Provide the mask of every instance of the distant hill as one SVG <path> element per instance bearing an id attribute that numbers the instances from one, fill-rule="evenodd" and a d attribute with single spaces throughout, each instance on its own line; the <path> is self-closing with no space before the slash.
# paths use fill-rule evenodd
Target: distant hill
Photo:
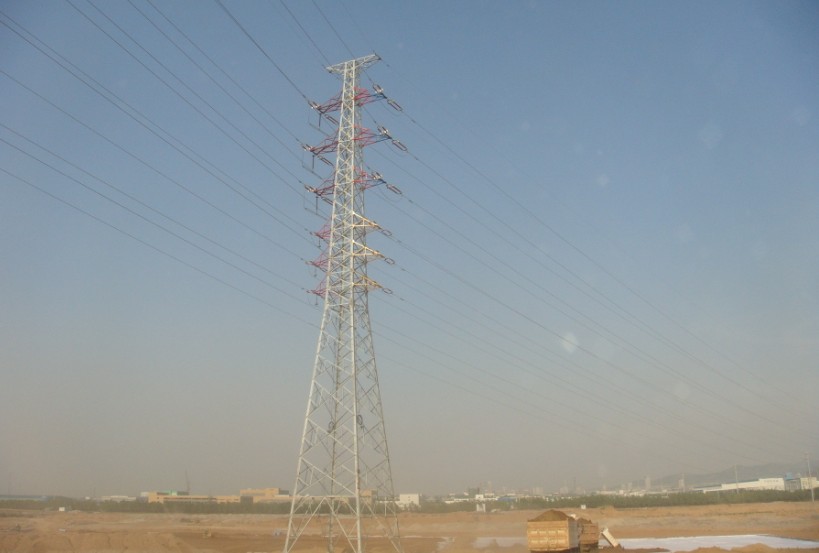
<path id="1" fill-rule="evenodd" d="M 807 471 L 804 463 L 770 463 L 766 464 L 750 466 L 736 465 L 736 477 L 734 466 L 729 467 L 721 471 L 707 474 L 683 474 L 670 475 L 659 478 L 651 478 L 651 488 L 676 488 L 680 479 L 684 477 L 686 488 L 734 482 L 735 480 L 742 481 L 755 480 L 760 478 L 783 477 L 788 474 L 796 476 L 807 476 Z M 632 481 L 632 486 L 639 489 L 644 487 L 644 480 Z"/>

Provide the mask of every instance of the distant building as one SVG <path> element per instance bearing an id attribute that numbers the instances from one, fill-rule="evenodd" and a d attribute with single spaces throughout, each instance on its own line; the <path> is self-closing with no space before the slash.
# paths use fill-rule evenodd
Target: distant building
<path id="1" fill-rule="evenodd" d="M 291 501 L 287 491 L 276 488 L 264 488 L 262 489 L 242 489 L 238 495 L 193 495 L 186 492 L 173 490 L 142 492 L 139 499 L 151 503 L 171 504 L 176 503 L 211 503 L 220 504 L 249 503 L 284 502 Z"/>
<path id="2" fill-rule="evenodd" d="M 396 504 L 399 508 L 406 510 L 420 507 L 421 497 L 419 493 L 410 493 L 408 494 L 399 494 L 399 498 Z"/>
<path id="3" fill-rule="evenodd" d="M 819 480 L 816 476 L 809 477 L 811 478 L 805 477 L 801 477 L 798 479 L 800 487 L 798 488 L 801 490 L 806 490 L 819 488 Z"/>
<path id="4" fill-rule="evenodd" d="M 186 496 L 189 494 L 183 491 L 169 490 L 163 491 L 149 491 L 141 492 L 140 496 L 140 500 L 150 503 L 164 503 L 164 499 L 169 496 Z"/>
<path id="5" fill-rule="evenodd" d="M 26 495 L 10 494 L 6 495 L 4 494 L 0 494 L 0 501 L 34 501 L 43 502 L 47 501 L 52 498 L 52 496 L 36 495 Z"/>
<path id="6" fill-rule="evenodd" d="M 693 488 L 693 491 L 697 491 L 705 493 L 718 492 L 726 492 L 742 490 L 767 490 L 786 491 L 785 478 L 762 478 L 755 480 L 730 483 L 725 483 L 711 486 L 697 487 Z"/>
<path id="7" fill-rule="evenodd" d="M 160 491 L 158 492 L 145 492 L 141 495 L 150 503 L 172 504 L 179 503 L 215 503 L 219 504 L 236 503 L 240 503 L 240 496 L 236 495 L 213 496 L 207 495 L 193 495 L 185 492 L 167 491 Z"/>
<path id="8" fill-rule="evenodd" d="M 790 492 L 799 491 L 802 489 L 801 484 L 801 478 L 790 473 L 785 475 L 784 481 L 785 489 Z"/>
<path id="9" fill-rule="evenodd" d="M 262 488 L 260 489 L 244 489 L 240 490 L 240 498 L 243 503 L 249 502 L 254 504 L 259 503 L 289 502 L 291 499 L 287 490 L 282 490 L 279 488 Z"/>

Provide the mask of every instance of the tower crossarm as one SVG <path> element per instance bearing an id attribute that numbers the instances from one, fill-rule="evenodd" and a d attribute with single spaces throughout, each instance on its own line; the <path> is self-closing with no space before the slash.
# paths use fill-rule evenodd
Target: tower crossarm
<path id="1" fill-rule="evenodd" d="M 369 231 L 370 230 L 383 230 L 381 226 L 377 223 L 371 220 L 356 212 L 353 212 L 352 221 L 352 225 L 355 227 L 364 228 Z"/>
<path id="2" fill-rule="evenodd" d="M 322 271 L 326 271 L 328 266 L 329 260 L 326 250 L 321 252 L 321 255 L 317 259 L 306 262 Z"/>
<path id="3" fill-rule="evenodd" d="M 398 188 L 386 182 L 381 174 L 377 172 L 368 172 L 365 170 L 361 169 L 356 171 L 357 175 L 354 182 L 365 190 L 376 186 L 383 185 L 392 191 L 394 191 Z M 305 189 L 314 194 L 320 198 L 325 200 L 333 195 L 335 188 L 335 170 L 332 175 L 324 180 L 320 186 L 314 187 L 304 184 Z"/>
<path id="4" fill-rule="evenodd" d="M 384 289 L 382 285 L 376 281 L 365 275 L 361 275 L 361 277 L 353 284 L 357 287 L 365 287 L 368 289 Z"/>
<path id="5" fill-rule="evenodd" d="M 377 131 L 362 127 L 357 127 L 353 140 L 357 142 L 360 146 L 367 146 L 385 140 L 394 140 L 385 127 L 379 127 Z M 334 152 L 338 149 L 339 139 L 335 136 L 327 136 L 319 145 L 311 146 L 303 143 L 302 148 L 314 155 L 319 156 L 330 152 Z"/>
<path id="6" fill-rule="evenodd" d="M 361 71 L 381 60 L 380 56 L 374 53 L 355 59 L 326 67 L 327 72 L 343 75 L 349 71 L 354 74 L 357 74 Z"/>
<path id="7" fill-rule="evenodd" d="M 353 255 L 357 256 L 361 256 L 369 258 L 377 258 L 384 259 L 384 255 L 378 251 L 358 242 L 354 242 L 354 250 Z"/>
<path id="8" fill-rule="evenodd" d="M 311 234 L 323 241 L 328 241 L 330 237 L 332 230 L 329 223 L 323 226 L 322 228 L 317 231 L 313 231 Z"/>
<path id="9" fill-rule="evenodd" d="M 358 107 L 377 101 L 387 99 L 387 98 L 380 87 L 373 91 L 360 87 L 356 87 L 353 99 Z M 331 121 L 338 121 L 327 114 L 341 110 L 342 100 L 341 95 L 338 95 L 321 104 L 313 101 L 309 101 L 310 106 L 320 114 Z"/>

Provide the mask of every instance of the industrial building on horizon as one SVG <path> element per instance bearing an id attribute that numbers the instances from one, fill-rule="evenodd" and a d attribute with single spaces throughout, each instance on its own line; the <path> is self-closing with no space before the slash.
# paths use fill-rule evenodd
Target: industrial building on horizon
<path id="1" fill-rule="evenodd" d="M 692 488 L 692 491 L 707 493 L 720 492 L 753 491 L 763 490 L 782 491 L 798 491 L 819 488 L 819 480 L 815 477 L 804 477 L 800 476 L 786 475 L 785 477 L 773 478 L 761 478 L 754 480 L 739 481 Z"/>
<path id="2" fill-rule="evenodd" d="M 149 503 L 171 504 L 176 503 L 205 503 L 228 504 L 252 504 L 289 502 L 291 498 L 288 491 L 276 488 L 241 489 L 239 495 L 195 495 L 185 491 L 170 490 L 164 491 L 147 491 L 140 494 L 139 500 Z"/>

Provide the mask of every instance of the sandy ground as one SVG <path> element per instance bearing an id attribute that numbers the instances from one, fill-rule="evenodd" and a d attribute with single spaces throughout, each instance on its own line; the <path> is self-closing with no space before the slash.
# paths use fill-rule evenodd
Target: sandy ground
<path id="1" fill-rule="evenodd" d="M 288 517 L 265 515 L 218 515 L 69 513 L 0 510 L 0 553 L 73 551 L 91 553 L 120 551 L 143 552 L 281 552 Z M 819 541 L 819 504 L 774 503 L 770 504 L 633 509 L 590 509 L 583 511 L 567 509 L 608 528 L 618 538 L 759 534 Z M 526 530 L 526 521 L 542 511 L 512 511 L 502 513 L 402 514 L 399 522 L 404 553 L 528 553 L 524 544 L 504 545 L 504 540 L 489 540 L 489 546 L 476 549 L 475 538 L 524 538 Z M 763 545 L 752 545 L 734 550 L 743 553 L 769 553 L 773 551 L 819 553 L 819 547 L 795 550 L 775 550 Z M 300 539 L 297 550 L 306 553 L 323 553 L 326 549 L 322 539 Z M 374 540 L 368 543 L 368 552 L 387 553 L 388 549 Z M 717 553 L 717 549 L 700 549 L 698 553 Z"/>

